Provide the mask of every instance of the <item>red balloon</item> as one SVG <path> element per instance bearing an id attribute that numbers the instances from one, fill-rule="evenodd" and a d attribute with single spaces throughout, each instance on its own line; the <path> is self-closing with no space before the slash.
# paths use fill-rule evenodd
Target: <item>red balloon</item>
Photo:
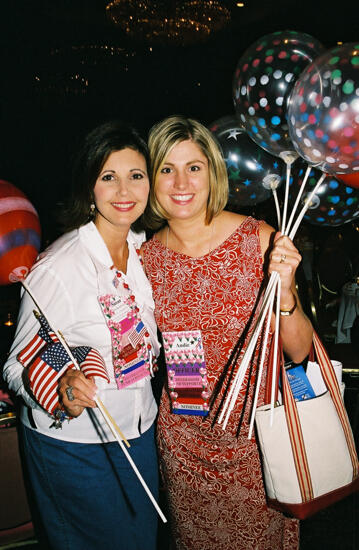
<path id="1" fill-rule="evenodd" d="M 25 278 L 35 261 L 39 251 L 41 243 L 41 229 L 38 215 L 34 207 L 23 192 L 7 181 L 0 180 L 0 285 L 7 285 Z"/>
<path id="2" fill-rule="evenodd" d="M 340 174 L 335 174 L 335 177 L 339 180 L 343 182 L 350 187 L 359 188 L 359 172 L 352 172 L 354 173 Z"/>

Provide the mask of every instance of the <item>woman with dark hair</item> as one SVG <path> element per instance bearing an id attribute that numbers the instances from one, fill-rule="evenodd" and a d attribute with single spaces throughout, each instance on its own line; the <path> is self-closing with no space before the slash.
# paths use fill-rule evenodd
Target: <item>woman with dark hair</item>
<path id="1" fill-rule="evenodd" d="M 116 121 L 102 124 L 87 135 L 77 157 L 74 168 L 72 197 L 65 215 L 68 231 L 42 253 L 26 280 L 35 296 L 41 297 L 41 306 L 55 330 L 59 330 L 79 362 L 81 370 L 68 368 L 69 356 L 65 357 L 44 319 L 40 316 L 41 329 L 33 313 L 34 305 L 28 293 L 23 293 L 14 343 L 4 368 L 4 378 L 22 401 L 21 428 L 24 451 L 30 481 L 51 549 L 101 550 L 108 547 L 130 550 L 155 550 L 157 513 L 96 405 L 94 398 L 98 396 L 130 444 L 129 453 L 153 495 L 157 496 L 158 476 L 153 424 L 158 410 L 151 388 L 151 377 L 159 351 L 151 290 L 143 270 L 139 249 L 145 238 L 144 232 L 134 232 L 134 226 L 141 218 L 147 203 L 149 189 L 147 145 L 133 128 Z M 44 397 L 50 383 L 47 378 L 43 384 L 41 367 L 58 372 L 51 399 Z"/>
<path id="2" fill-rule="evenodd" d="M 280 317 L 280 334 L 285 352 L 296 362 L 302 361 L 309 352 L 312 336 L 311 323 L 303 312 L 295 286 L 295 273 L 301 257 L 289 238 L 277 234 L 273 245 L 274 230 L 265 223 L 246 216 L 224 210 L 228 195 L 227 169 L 220 150 L 210 131 L 197 121 L 180 116 L 170 116 L 157 124 L 150 130 L 149 143 L 151 161 L 150 222 L 156 234 L 142 247 L 146 271 L 152 286 L 157 323 L 162 335 L 167 367 L 168 383 L 162 394 L 158 420 L 158 437 L 160 464 L 169 504 L 174 545 L 177 550 L 295 550 L 298 546 L 298 523 L 267 507 L 256 438 L 248 440 L 249 422 L 259 354 L 258 346 L 225 430 L 216 421 L 222 400 L 247 346 L 257 313 L 258 295 L 267 274 L 278 271 L 281 280 Z M 264 376 L 259 395 L 259 404 L 264 403 Z"/>

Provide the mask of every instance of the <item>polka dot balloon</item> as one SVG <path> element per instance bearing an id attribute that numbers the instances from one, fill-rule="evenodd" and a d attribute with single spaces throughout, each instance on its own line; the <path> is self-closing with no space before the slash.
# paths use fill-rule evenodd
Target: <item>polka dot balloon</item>
<path id="1" fill-rule="evenodd" d="M 229 184 L 229 195 L 227 208 L 256 205 L 272 197 L 274 189 L 278 188 L 284 181 L 282 174 L 284 165 L 281 160 L 265 151 L 249 138 L 248 134 L 239 124 L 236 116 L 224 116 L 210 125 L 210 129 L 213 133 L 221 147 L 226 164 Z"/>
<path id="2" fill-rule="evenodd" d="M 335 174 L 359 172 L 359 43 L 349 43 L 331 49 L 322 54 L 305 69 L 296 82 L 290 97 L 288 109 L 288 122 L 290 135 L 296 151 L 310 164 L 325 172 Z"/>
<path id="3" fill-rule="evenodd" d="M 289 136 L 287 120 L 287 107 L 288 99 L 296 80 L 305 67 L 309 64 L 321 53 L 325 51 L 323 46 L 312 36 L 294 31 L 278 31 L 261 38 L 248 48 L 238 62 L 233 79 L 233 100 L 236 113 L 251 138 L 260 146 L 271 154 L 285 158 L 287 152 L 294 152 L 294 148 Z"/>
<path id="4" fill-rule="evenodd" d="M 342 183 L 335 177 L 328 174 L 312 199 L 309 207 L 304 217 L 304 221 L 317 226 L 339 226 L 357 219 L 359 220 L 359 191 Z M 307 168 L 307 164 L 300 158 L 292 165 L 289 192 L 289 202 L 293 205 L 303 182 L 305 172 Z M 315 186 L 322 174 L 320 170 L 312 167 L 297 210 L 299 211 L 305 203 L 309 195 Z"/>

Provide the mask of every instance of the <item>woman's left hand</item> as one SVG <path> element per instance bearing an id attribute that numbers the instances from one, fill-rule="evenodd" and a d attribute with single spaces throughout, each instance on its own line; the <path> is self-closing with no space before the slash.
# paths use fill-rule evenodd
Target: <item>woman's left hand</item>
<path id="1" fill-rule="evenodd" d="M 279 274 L 281 282 L 280 303 L 280 333 L 283 349 L 289 358 L 296 363 L 300 363 L 309 353 L 313 335 L 313 331 L 312 326 L 308 318 L 302 310 L 296 289 L 295 280 L 296 271 L 301 260 L 301 256 L 291 240 L 287 236 L 283 236 L 279 231 L 275 235 L 273 247 L 270 252 L 268 269 L 269 273 L 276 272 Z M 273 329 L 274 327 L 274 313 L 273 315 Z"/>
<path id="2" fill-rule="evenodd" d="M 274 246 L 269 256 L 270 262 L 269 261 L 268 271 L 270 274 L 275 271 L 279 273 L 281 281 L 281 294 L 283 297 L 287 294 L 292 293 L 295 286 L 295 276 L 296 270 L 302 258 L 292 241 L 286 236 L 282 236 L 280 232 L 277 232 L 274 239 Z"/>
<path id="3" fill-rule="evenodd" d="M 93 408 L 97 406 L 95 400 L 97 388 L 93 380 L 86 378 L 80 370 L 74 369 L 69 369 L 60 379 L 58 385 L 58 392 L 62 403 L 67 413 L 72 417 L 78 417 L 86 407 Z"/>

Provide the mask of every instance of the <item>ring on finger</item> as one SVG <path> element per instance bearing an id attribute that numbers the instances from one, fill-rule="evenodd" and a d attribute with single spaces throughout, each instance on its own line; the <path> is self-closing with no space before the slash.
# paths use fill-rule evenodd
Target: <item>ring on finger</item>
<path id="1" fill-rule="evenodd" d="M 75 399 L 73 393 L 73 388 L 72 386 L 68 386 L 65 391 L 66 391 L 66 394 L 69 401 L 73 401 Z"/>
<path id="2" fill-rule="evenodd" d="M 280 258 L 280 263 L 284 263 L 286 258 L 286 255 L 284 254 L 282 254 Z"/>

